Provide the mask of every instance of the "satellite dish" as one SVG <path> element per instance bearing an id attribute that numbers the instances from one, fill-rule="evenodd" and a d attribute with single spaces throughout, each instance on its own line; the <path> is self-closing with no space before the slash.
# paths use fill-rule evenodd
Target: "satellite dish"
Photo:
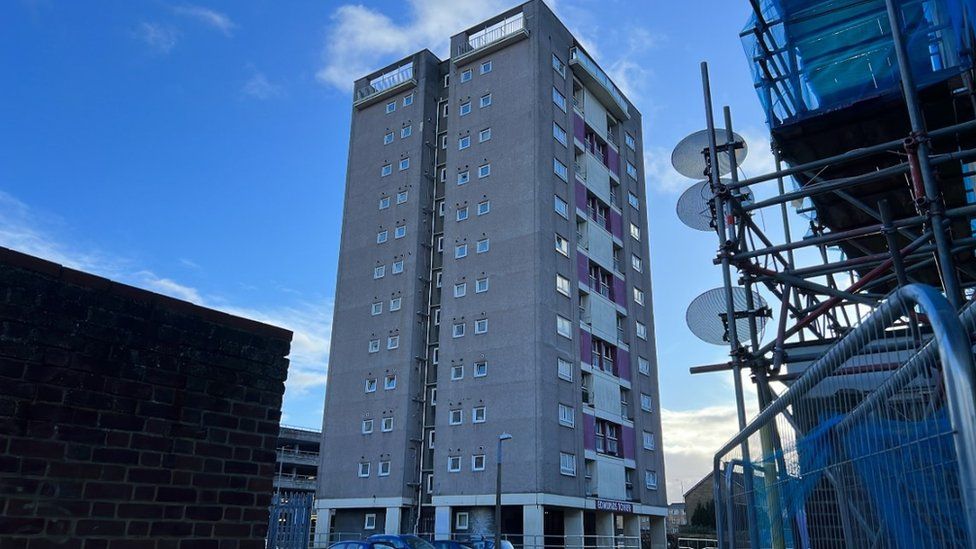
<path id="1" fill-rule="evenodd" d="M 686 312 L 686 322 L 689 328 L 697 337 L 706 342 L 718 345 L 727 345 L 729 341 L 727 314 L 726 289 L 721 287 L 704 292 L 692 301 Z M 766 302 L 756 291 L 752 292 L 754 311 L 747 309 L 747 291 L 741 287 L 732 287 L 732 296 L 737 338 L 740 344 L 750 343 L 749 318 L 754 314 L 760 337 L 771 314 Z"/>
<path id="2" fill-rule="evenodd" d="M 676 146 L 672 154 L 672 164 L 677 172 L 689 178 L 698 179 L 705 175 L 707 152 L 709 141 L 708 130 L 702 130 L 691 134 L 680 141 Z M 733 142 L 739 145 L 735 150 L 736 163 L 740 166 L 745 159 L 748 151 L 746 143 L 740 135 L 733 133 Z M 723 176 L 731 172 L 727 151 L 718 150 L 717 154 L 718 158 L 718 175 Z M 728 144 L 726 137 L 727 133 L 725 129 L 715 128 L 716 144 L 720 149 Z"/>
<path id="3" fill-rule="evenodd" d="M 710 231 L 714 229 L 714 214 L 712 202 L 713 196 L 709 180 L 704 180 L 697 183 L 688 188 L 679 198 L 676 207 L 676 212 L 679 219 L 690 228 L 702 231 Z M 734 190 L 733 195 L 739 196 L 742 204 L 749 204 L 753 202 L 753 195 L 749 188 Z M 723 178 L 722 184 L 731 184 L 730 180 Z"/>

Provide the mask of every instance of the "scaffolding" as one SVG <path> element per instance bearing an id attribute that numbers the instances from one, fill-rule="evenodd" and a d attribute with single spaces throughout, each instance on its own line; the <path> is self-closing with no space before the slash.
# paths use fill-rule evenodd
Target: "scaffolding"
<path id="1" fill-rule="evenodd" d="M 715 232 L 719 246 L 713 262 L 721 268 L 723 284 L 711 310 L 699 308 L 688 320 L 694 331 L 715 334 L 715 322 L 731 356 L 727 362 L 692 367 L 691 373 L 732 372 L 740 432 L 748 428 L 742 373 L 749 372 L 762 413 L 831 348 L 849 334 L 893 293 L 917 283 L 937 286 L 958 313 L 976 291 L 976 109 L 972 55 L 974 0 L 749 0 L 754 13 L 741 35 L 770 130 L 775 172 L 752 177 L 739 177 L 747 143 L 734 132 L 731 109 L 725 106 L 716 122 L 707 65 L 701 65 L 706 130 L 683 140 L 671 158 L 679 173 L 704 178 L 679 202 L 679 217 L 691 227 Z M 932 335 L 924 315 L 898 325 L 898 337 L 885 337 L 832 375 L 844 377 L 843 390 L 870 394 L 873 374 L 896 371 L 908 357 L 891 353 L 913 349 Z M 750 449 L 747 436 L 737 446 L 737 459 L 746 466 L 737 473 L 744 493 L 760 493 L 750 468 L 768 466 L 767 461 L 783 451 L 776 430 L 759 429 Z M 742 518 L 753 528 L 762 521 L 750 505 Z M 799 220 L 808 226 L 803 238 L 795 238 Z M 767 308 L 760 292 L 771 300 Z"/>

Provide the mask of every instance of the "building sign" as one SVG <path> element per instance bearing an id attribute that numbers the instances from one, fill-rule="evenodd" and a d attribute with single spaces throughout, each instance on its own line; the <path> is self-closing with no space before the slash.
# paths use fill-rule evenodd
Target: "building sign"
<path id="1" fill-rule="evenodd" d="M 597 499 L 595 502 L 597 510 L 604 511 L 624 513 L 633 513 L 634 511 L 632 503 Z"/>

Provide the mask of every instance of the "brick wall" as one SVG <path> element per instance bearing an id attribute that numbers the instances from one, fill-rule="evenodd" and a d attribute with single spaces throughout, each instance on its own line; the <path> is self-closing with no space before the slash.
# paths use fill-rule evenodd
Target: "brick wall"
<path id="1" fill-rule="evenodd" d="M 275 447 L 291 332 L 225 314 L 113 282 L 0 248 L 0 547 L 109 548 L 263 548 L 275 465 Z"/>

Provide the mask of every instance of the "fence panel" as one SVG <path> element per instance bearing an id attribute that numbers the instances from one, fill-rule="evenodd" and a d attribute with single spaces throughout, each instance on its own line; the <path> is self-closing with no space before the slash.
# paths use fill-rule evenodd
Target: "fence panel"
<path id="1" fill-rule="evenodd" d="M 310 493 L 298 492 L 294 493 L 274 493 L 270 510 L 270 519 L 267 537 L 267 549 L 308 549 L 311 531 L 311 518 L 314 499 L 314 494 Z"/>

